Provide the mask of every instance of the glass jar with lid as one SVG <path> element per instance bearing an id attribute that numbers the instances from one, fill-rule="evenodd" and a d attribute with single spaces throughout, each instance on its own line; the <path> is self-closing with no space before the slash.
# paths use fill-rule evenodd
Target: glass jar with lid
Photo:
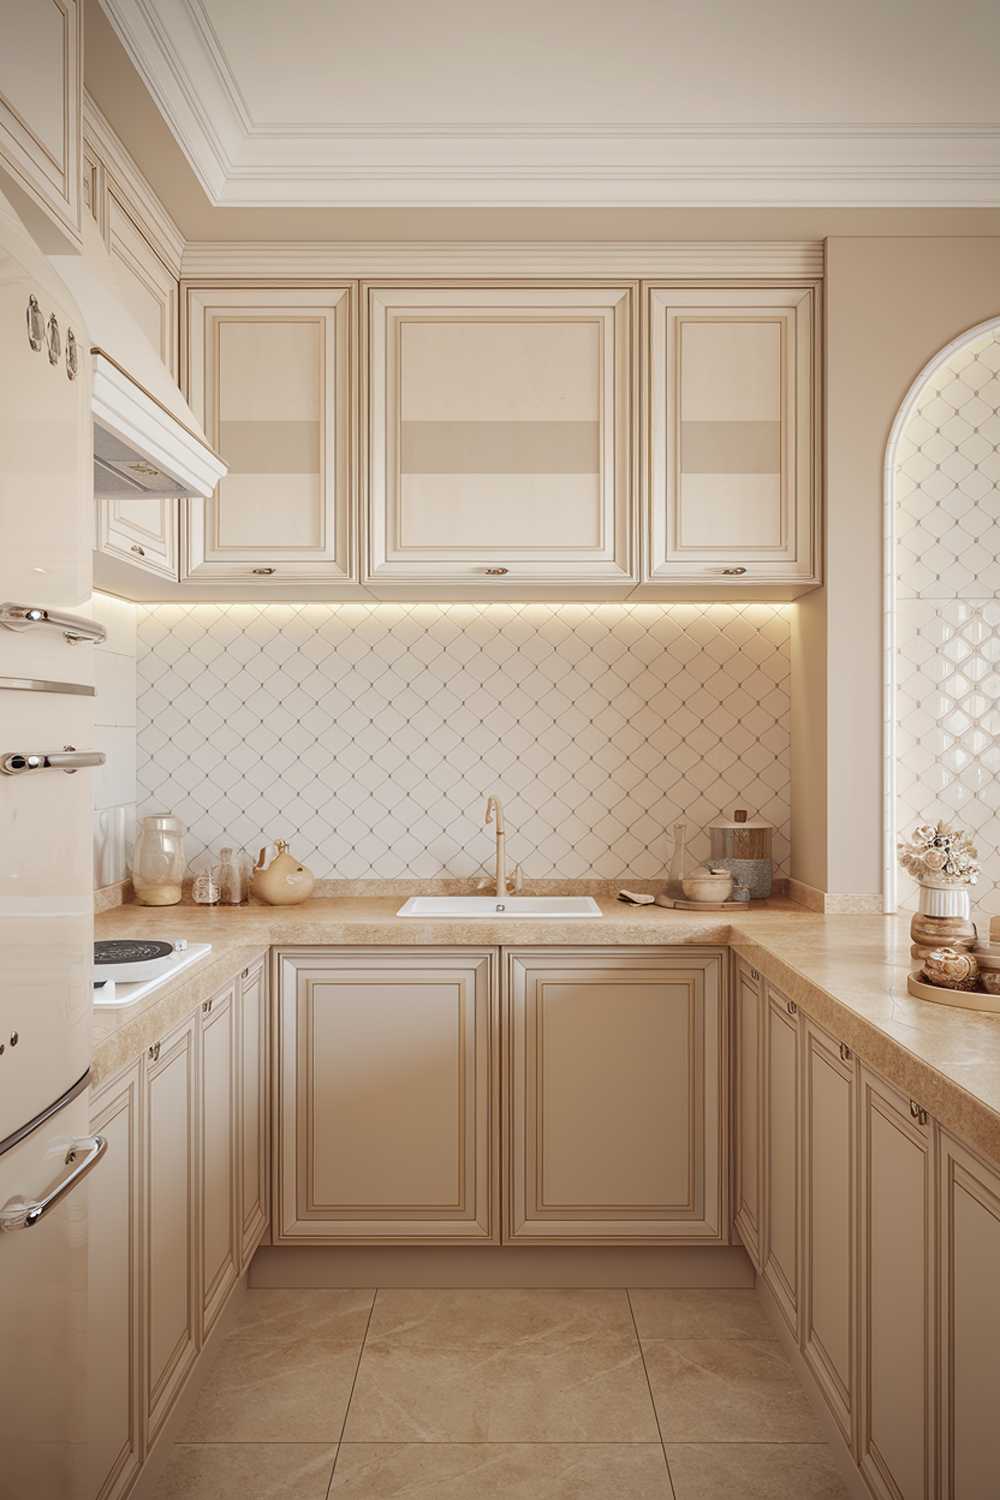
<path id="1" fill-rule="evenodd" d="M 184 853 L 184 823 L 170 814 L 143 816 L 133 852 L 132 865 L 132 881 L 137 903 L 155 906 L 178 904 L 181 900 L 186 863 Z"/>
<path id="2" fill-rule="evenodd" d="M 711 845 L 711 865 L 731 870 L 736 882 L 749 888 L 751 899 L 764 899 L 771 895 L 773 884 L 773 825 L 759 818 L 750 819 L 746 809 L 736 808 L 732 820 L 720 819 L 709 826 Z"/>

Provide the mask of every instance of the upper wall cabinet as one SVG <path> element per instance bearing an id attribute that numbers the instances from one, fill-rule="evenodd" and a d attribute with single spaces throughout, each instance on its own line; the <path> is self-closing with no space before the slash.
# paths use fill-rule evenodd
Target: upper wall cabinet
<path id="1" fill-rule="evenodd" d="M 434 586 L 450 589 L 495 587 L 499 593 L 596 587 L 607 596 L 634 583 L 631 512 L 633 322 L 636 298 L 633 286 L 538 286 L 367 286 L 367 533 L 365 581 L 375 588 L 417 584 L 426 596 Z"/>
<path id="2" fill-rule="evenodd" d="M 352 394 L 353 290 L 346 285 L 304 288 L 187 288 L 184 367 L 187 396 L 211 443 L 224 457 L 230 471 L 210 500 L 183 502 L 181 578 L 227 585 L 347 584 L 356 578 L 351 518 L 353 399 Z"/>
<path id="3" fill-rule="evenodd" d="M 125 306 L 145 335 L 157 350 L 167 368 L 176 380 L 178 369 L 178 281 L 133 214 L 129 198 L 116 182 L 108 183 L 106 232 L 108 248 L 115 266 L 118 284 Z"/>
<path id="4" fill-rule="evenodd" d="M 655 586 L 691 583 L 786 585 L 791 598 L 797 588 L 819 581 L 819 440 L 815 289 L 682 289 L 653 286 L 648 289 L 644 527 L 644 582 Z"/>
<path id="5" fill-rule="evenodd" d="M 0 188 L 9 195 L 41 248 L 50 253 L 64 253 L 81 245 L 82 180 L 81 169 L 82 41 L 80 0 L 25 0 L 4 6 L 0 38 Z"/>

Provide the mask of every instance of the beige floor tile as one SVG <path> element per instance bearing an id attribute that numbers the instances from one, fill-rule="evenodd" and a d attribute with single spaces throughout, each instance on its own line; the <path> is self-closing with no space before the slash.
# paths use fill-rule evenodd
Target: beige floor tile
<path id="1" fill-rule="evenodd" d="M 490 1291 L 385 1291 L 377 1296 L 344 1435 L 351 1442 L 654 1442 L 658 1434 L 626 1295 L 615 1291 Z"/>
<path id="2" fill-rule="evenodd" d="M 768 1339 L 774 1337 L 774 1332 L 754 1290 L 728 1289 L 696 1290 L 656 1290 L 638 1289 L 629 1293 L 640 1339 Z"/>
<path id="3" fill-rule="evenodd" d="M 336 1453 L 336 1445 L 276 1443 L 269 1444 L 176 1445 L 148 1500 L 325 1500 Z"/>
<path id="4" fill-rule="evenodd" d="M 342 1445 L 337 1463 L 330 1500 L 472 1500 L 591 1500 L 670 1500 L 671 1491 L 660 1444 L 580 1445 L 554 1444 L 417 1444 Z"/>
<path id="5" fill-rule="evenodd" d="M 677 1500 L 783 1500 L 850 1500 L 849 1492 L 841 1479 L 826 1444 L 717 1443 L 667 1445 L 667 1456 Z"/>
<path id="6" fill-rule="evenodd" d="M 185 1442 L 335 1442 L 339 1439 L 374 1294 L 369 1291 L 341 1290 L 278 1291 L 262 1290 L 248 1293 L 238 1326 L 224 1340 L 196 1406 L 181 1436 Z"/>
<path id="7" fill-rule="evenodd" d="M 643 1342 L 643 1351 L 664 1442 L 813 1442 L 822 1439 L 812 1408 L 778 1342 L 731 1339 L 727 1340 L 652 1340 Z"/>

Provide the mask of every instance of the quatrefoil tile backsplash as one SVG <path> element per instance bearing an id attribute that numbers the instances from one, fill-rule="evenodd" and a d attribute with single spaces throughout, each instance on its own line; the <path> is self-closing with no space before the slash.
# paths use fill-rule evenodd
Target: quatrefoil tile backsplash
<path id="1" fill-rule="evenodd" d="M 170 809 L 186 822 L 191 866 L 203 869 L 225 843 L 252 849 L 283 836 L 319 878 L 361 880 L 476 876 L 493 861 L 493 831 L 482 826 L 485 798 L 495 792 L 506 804 L 509 858 L 534 879 L 657 878 L 669 867 L 674 821 L 687 819 L 691 861 L 708 858 L 708 822 L 742 805 L 775 823 L 776 871 L 787 874 L 790 801 L 789 722 L 790 623 L 788 607 L 768 604 L 688 605 L 498 604 L 208 604 L 140 606 L 138 614 L 138 813 Z"/>

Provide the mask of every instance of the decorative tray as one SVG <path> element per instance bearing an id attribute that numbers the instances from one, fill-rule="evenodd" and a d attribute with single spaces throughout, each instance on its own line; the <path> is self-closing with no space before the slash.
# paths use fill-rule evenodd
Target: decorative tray
<path id="1" fill-rule="evenodd" d="M 673 898 L 665 896 L 657 896 L 655 901 L 657 905 L 670 908 L 705 912 L 731 910 L 736 909 L 746 911 L 751 903 L 744 901 L 731 900 L 726 902 L 703 902 L 693 901 L 682 898 Z"/>
<path id="2" fill-rule="evenodd" d="M 908 975 L 908 992 L 918 998 L 936 1003 L 1000 1015 L 1000 997 L 984 991 L 957 990 L 929 984 L 920 978 L 919 972 Z"/>

